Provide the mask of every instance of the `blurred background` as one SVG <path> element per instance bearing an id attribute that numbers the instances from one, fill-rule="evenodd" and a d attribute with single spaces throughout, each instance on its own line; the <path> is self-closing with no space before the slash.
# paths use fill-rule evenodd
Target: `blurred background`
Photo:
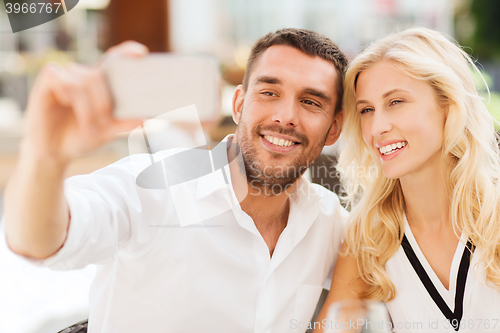
<path id="1" fill-rule="evenodd" d="M 253 42 L 267 33 L 285 27 L 305 28 L 315 30 L 331 38 L 351 59 L 369 43 L 387 34 L 415 26 L 422 26 L 438 30 L 453 37 L 478 61 L 491 91 L 489 97 L 484 84 L 480 86 L 490 112 L 500 121 L 500 0 L 213 0 L 81 0 L 74 9 L 55 20 L 22 32 L 12 33 L 4 7 L 0 3 L 0 216 L 2 209 L 2 192 L 15 164 L 22 131 L 22 121 L 29 91 L 40 68 L 49 61 L 65 64 L 74 61 L 92 65 L 108 47 L 126 40 L 136 40 L 148 46 L 152 52 L 175 52 L 185 54 L 208 54 L 218 59 L 223 82 L 219 114 L 203 126 L 204 137 L 211 141 L 218 141 L 228 134 L 234 132 L 235 126 L 231 118 L 231 99 L 235 86 L 242 82 L 246 60 Z M 94 267 L 72 272 L 55 272 L 31 266 L 7 251 L 3 236 L 0 242 L 0 332 L 10 333 L 55 332 L 88 316 L 87 295 Z M 124 137 L 92 154 L 74 161 L 68 171 L 68 175 L 90 172 L 128 155 L 127 141 Z"/>

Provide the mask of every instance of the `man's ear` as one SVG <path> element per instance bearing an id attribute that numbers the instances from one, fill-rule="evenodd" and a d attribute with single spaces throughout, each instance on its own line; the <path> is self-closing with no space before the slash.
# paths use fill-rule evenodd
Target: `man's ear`
<path id="1" fill-rule="evenodd" d="M 240 119 L 241 115 L 244 98 L 244 89 L 242 85 L 238 85 L 234 93 L 232 103 L 232 115 L 233 119 L 236 124 L 239 124 Z"/>
<path id="2" fill-rule="evenodd" d="M 325 146 L 328 146 L 334 144 L 338 139 L 341 133 L 343 122 L 343 110 L 340 110 L 335 117 L 329 132 L 327 136 L 327 138 L 325 142 Z"/>

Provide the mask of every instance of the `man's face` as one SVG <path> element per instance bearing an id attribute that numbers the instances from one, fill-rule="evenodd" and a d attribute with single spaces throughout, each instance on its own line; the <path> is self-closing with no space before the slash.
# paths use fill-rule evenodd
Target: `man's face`
<path id="1" fill-rule="evenodd" d="M 319 155 L 324 145 L 334 144 L 340 133 L 340 119 L 334 119 L 334 111 L 337 99 L 335 86 L 337 71 L 332 63 L 319 57 L 310 56 L 292 47 L 277 45 L 269 48 L 261 55 L 255 64 L 249 78 L 247 91 L 243 91 L 243 87 L 239 85 L 233 100 L 233 117 L 238 126 L 236 133 L 236 140 L 241 150 L 248 182 L 253 188 L 267 189 L 266 194 L 271 195 L 279 194 L 295 181 Z"/>

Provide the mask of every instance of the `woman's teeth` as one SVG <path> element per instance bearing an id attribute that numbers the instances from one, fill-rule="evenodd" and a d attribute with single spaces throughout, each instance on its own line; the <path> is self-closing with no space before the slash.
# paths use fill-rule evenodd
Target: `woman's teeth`
<path id="1" fill-rule="evenodd" d="M 380 153 L 384 155 L 389 155 L 395 152 L 399 149 L 405 146 L 406 146 L 407 142 L 403 141 L 402 142 L 392 143 L 394 144 L 384 146 L 379 148 Z"/>
<path id="2" fill-rule="evenodd" d="M 287 140 L 282 139 L 267 135 L 262 136 L 268 141 L 273 144 L 278 146 L 287 147 L 293 145 L 294 143 L 293 141 Z"/>

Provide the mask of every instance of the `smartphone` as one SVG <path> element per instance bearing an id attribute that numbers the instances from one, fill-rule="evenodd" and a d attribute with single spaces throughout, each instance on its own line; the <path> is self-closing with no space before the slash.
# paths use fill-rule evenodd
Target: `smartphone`
<path id="1" fill-rule="evenodd" d="M 199 121 L 207 121 L 216 119 L 220 110 L 220 69 L 214 58 L 207 56 L 190 56 L 167 53 L 153 53 L 143 58 L 109 58 L 104 61 L 103 65 L 114 100 L 115 110 L 115 117 L 120 119 L 131 118 L 151 119 L 159 117 L 169 112 L 194 104 L 198 113 Z M 168 119 L 172 121 L 185 122 L 190 122 L 192 118 L 182 112 L 175 112 Z"/>

